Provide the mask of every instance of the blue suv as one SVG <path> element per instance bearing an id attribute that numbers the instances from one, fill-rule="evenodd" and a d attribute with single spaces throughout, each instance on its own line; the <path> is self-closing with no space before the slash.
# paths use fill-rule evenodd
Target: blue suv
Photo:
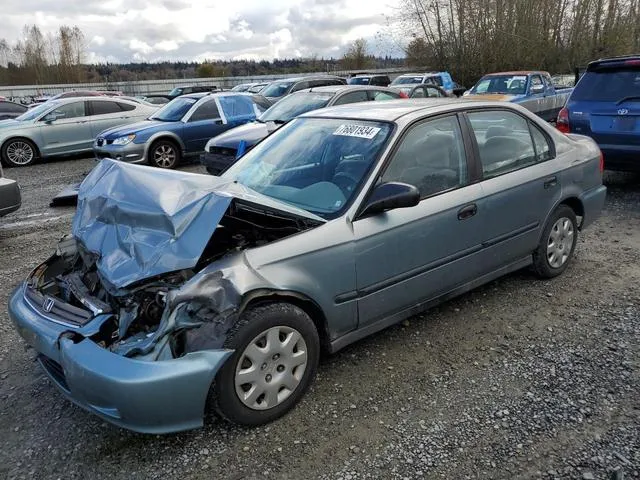
<path id="1" fill-rule="evenodd" d="M 590 136 L 597 142 L 604 156 L 605 168 L 612 170 L 640 172 L 640 55 L 602 59 L 591 62 L 577 84 L 565 107 L 559 113 L 556 125 L 559 130 L 565 133 L 573 133 Z"/>

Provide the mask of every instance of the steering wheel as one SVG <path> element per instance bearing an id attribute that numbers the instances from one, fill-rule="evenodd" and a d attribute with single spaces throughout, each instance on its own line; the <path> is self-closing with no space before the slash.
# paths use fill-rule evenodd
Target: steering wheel
<path id="1" fill-rule="evenodd" d="M 345 195 L 346 198 L 349 198 L 352 192 L 353 192 L 359 181 L 358 179 L 353 177 L 347 173 L 343 172 L 338 172 L 340 173 L 335 174 L 331 182 L 338 186 Z"/>

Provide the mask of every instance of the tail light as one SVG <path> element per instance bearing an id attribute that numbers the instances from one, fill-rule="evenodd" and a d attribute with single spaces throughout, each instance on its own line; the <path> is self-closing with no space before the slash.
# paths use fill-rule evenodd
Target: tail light
<path id="1" fill-rule="evenodd" d="M 409 98 L 409 96 L 405 93 L 401 91 L 399 93 L 399 97 L 402 98 Z"/>
<path id="2" fill-rule="evenodd" d="M 570 133 L 569 114 L 569 110 L 565 107 L 561 109 L 558 115 L 556 123 L 556 128 L 561 132 L 565 134 Z"/>

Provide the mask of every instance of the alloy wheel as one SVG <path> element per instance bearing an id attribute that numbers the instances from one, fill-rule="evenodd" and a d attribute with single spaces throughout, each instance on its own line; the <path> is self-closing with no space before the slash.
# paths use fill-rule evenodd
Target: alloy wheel
<path id="1" fill-rule="evenodd" d="M 28 165 L 33 161 L 34 157 L 34 151 L 32 147 L 28 143 L 21 141 L 14 141 L 7 146 L 6 153 L 7 158 L 9 162 L 15 165 Z"/>
<path id="2" fill-rule="evenodd" d="M 175 150 L 172 146 L 165 144 L 160 144 L 154 151 L 154 163 L 158 166 L 162 168 L 171 168 L 174 164 L 176 160 L 176 154 Z"/>

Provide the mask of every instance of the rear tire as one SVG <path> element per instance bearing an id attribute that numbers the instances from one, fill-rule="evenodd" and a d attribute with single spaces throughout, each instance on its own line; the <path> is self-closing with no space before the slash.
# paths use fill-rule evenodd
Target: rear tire
<path id="1" fill-rule="evenodd" d="M 574 211 L 568 205 L 560 205 L 550 216 L 541 237 L 540 243 L 533 255 L 533 268 L 536 274 L 542 278 L 553 278 L 563 273 L 568 266 L 572 257 L 577 243 L 578 233 L 577 219 Z"/>
<path id="2" fill-rule="evenodd" d="M 219 416 L 231 422 L 247 426 L 255 426 L 265 424 L 282 416 L 294 407 L 304 395 L 314 379 L 319 361 L 320 346 L 318 332 L 311 318 L 299 307 L 286 303 L 271 303 L 245 311 L 228 335 L 223 347 L 234 350 L 233 354 L 218 372 L 211 390 L 210 405 Z"/>
<path id="3" fill-rule="evenodd" d="M 15 138 L 7 140 L 2 147 L 1 156 L 3 164 L 14 167 L 23 167 L 31 165 L 35 163 L 37 158 L 37 149 L 34 143 L 29 140 L 22 138 Z"/>
<path id="4" fill-rule="evenodd" d="M 180 149 L 174 142 L 167 140 L 160 140 L 153 143 L 148 152 L 148 162 L 149 164 L 158 168 L 169 169 L 175 168 L 180 163 L 181 157 Z"/>

